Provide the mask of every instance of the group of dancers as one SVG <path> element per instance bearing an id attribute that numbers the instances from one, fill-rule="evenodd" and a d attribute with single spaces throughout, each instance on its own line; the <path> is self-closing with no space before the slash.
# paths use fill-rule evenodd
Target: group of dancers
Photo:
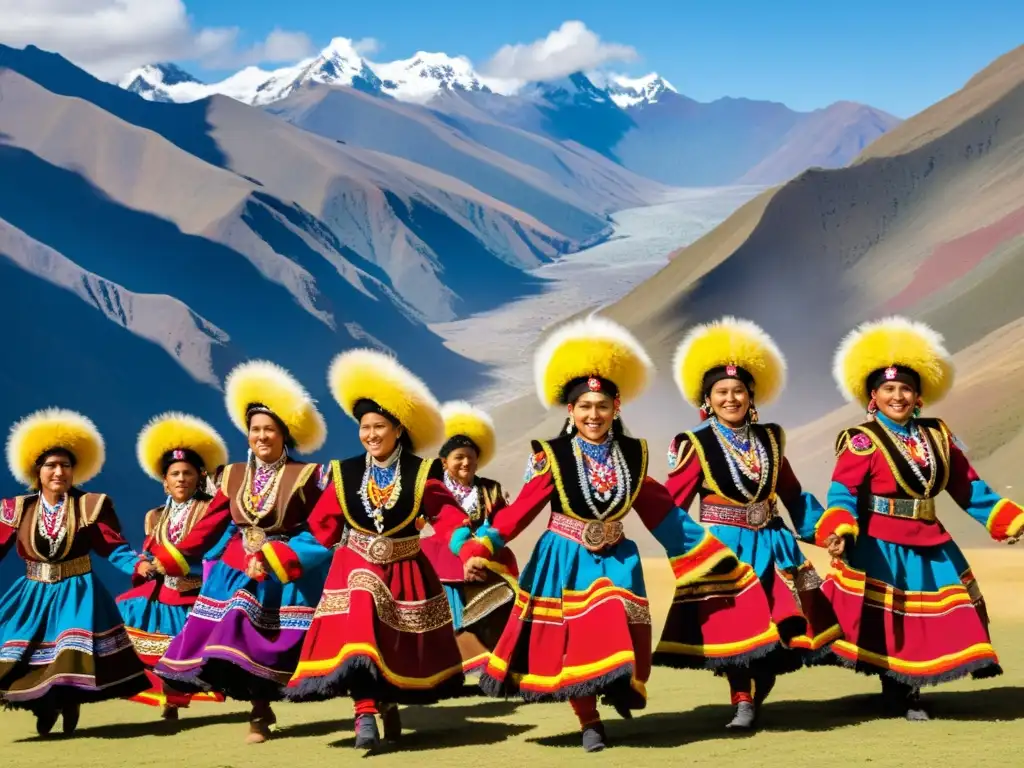
<path id="1" fill-rule="evenodd" d="M 103 438 L 88 418 L 60 408 L 40 411 L 14 425 L 6 448 L 10 471 L 30 492 L 0 505 L 0 558 L 15 548 L 27 570 L 0 599 L 0 696 L 6 706 L 32 710 L 40 734 L 75 731 L 82 703 L 125 697 L 159 706 L 168 721 L 196 699 L 250 701 L 248 743 L 270 739 L 276 701 L 353 700 L 356 747 L 371 748 L 383 739 L 401 739 L 400 704 L 427 704 L 466 694 L 468 674 L 486 696 L 570 702 L 587 752 L 605 748 L 599 702 L 626 718 L 645 707 L 652 665 L 710 670 L 728 680 L 734 712 L 728 729 L 753 730 L 777 676 L 817 664 L 839 664 L 880 676 L 886 713 L 927 720 L 919 689 L 947 680 L 1000 674 L 983 597 L 963 554 L 936 516 L 935 499 L 944 490 L 997 541 L 1016 542 L 1024 530 L 1024 510 L 981 481 L 944 421 L 919 414 L 949 392 L 954 370 L 940 335 L 920 323 L 897 317 L 863 324 L 844 339 L 835 356 L 834 375 L 845 397 L 866 407 L 867 420 L 840 432 L 826 506 L 803 488 L 786 458 L 784 429 L 758 420 L 758 410 L 779 395 L 787 379 L 784 357 L 770 336 L 750 322 L 730 317 L 694 328 L 678 346 L 672 369 L 683 398 L 700 412 L 700 424 L 672 440 L 665 483 L 648 475 L 648 443 L 628 434 L 620 409 L 640 395 L 653 377 L 653 362 L 636 338 L 611 320 L 595 316 L 564 325 L 543 341 L 535 356 L 536 391 L 544 407 L 567 410 L 560 434 L 532 442 L 522 488 L 513 502 L 498 483 L 477 474 L 496 453 L 495 427 L 487 414 L 465 402 L 439 403 L 423 382 L 389 355 L 363 348 L 338 354 L 328 370 L 329 390 L 356 424 L 365 453 L 323 465 L 295 459 L 324 446 L 326 426 L 309 393 L 285 370 L 267 361 L 244 362 L 226 377 L 225 396 L 230 419 L 248 438 L 248 460 L 229 464 L 226 444 L 208 423 L 176 411 L 156 417 L 138 436 L 138 458 L 145 472 L 164 487 L 166 502 L 146 514 L 143 548 L 136 552 L 124 538 L 110 496 L 80 488 L 98 475 L 105 461 Z M 624 536 L 623 519 L 632 509 L 665 550 L 675 577 L 675 593 L 662 635 L 655 646 L 638 546 Z M 508 546 L 545 507 L 549 520 L 522 572 Z M 96 554 L 131 578 L 134 588 L 114 599 L 91 571 Z M 823 580 L 801 552 L 798 541 L 828 549 L 833 565 Z M 699 523 L 687 512 L 699 496 Z M 780 500 L 794 527 L 780 517 Z"/>

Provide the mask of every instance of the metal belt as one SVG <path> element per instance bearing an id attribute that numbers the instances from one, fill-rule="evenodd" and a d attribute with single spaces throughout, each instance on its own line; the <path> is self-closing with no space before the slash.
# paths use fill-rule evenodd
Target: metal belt
<path id="1" fill-rule="evenodd" d="M 742 506 L 709 503 L 702 500 L 700 507 L 700 522 L 705 523 L 738 526 L 754 530 L 758 530 L 765 527 L 775 519 L 778 515 L 775 499 L 769 499 Z"/>
<path id="2" fill-rule="evenodd" d="M 344 545 L 359 554 L 370 563 L 383 566 L 414 557 L 420 552 L 420 537 L 391 538 L 386 536 L 366 534 L 352 529 L 348 529 Z"/>
<path id="3" fill-rule="evenodd" d="M 564 537 L 581 544 L 590 551 L 595 552 L 614 546 L 623 538 L 623 525 L 621 521 L 580 520 L 558 513 L 552 513 L 548 526 L 548 529 Z"/>
<path id="4" fill-rule="evenodd" d="M 888 516 L 920 520 L 928 522 L 933 522 L 937 519 L 934 498 L 915 499 L 892 498 L 872 495 L 870 499 L 870 508 L 872 512 Z"/>
<path id="5" fill-rule="evenodd" d="M 163 580 L 163 585 L 169 589 L 181 592 L 187 592 L 202 587 L 202 578 L 198 576 L 165 576 Z"/>
<path id="6" fill-rule="evenodd" d="M 86 574 L 91 572 L 91 560 L 89 554 L 66 561 L 57 563 L 49 563 L 37 561 L 26 561 L 26 578 L 33 581 L 47 583 L 57 583 L 65 579 Z"/>

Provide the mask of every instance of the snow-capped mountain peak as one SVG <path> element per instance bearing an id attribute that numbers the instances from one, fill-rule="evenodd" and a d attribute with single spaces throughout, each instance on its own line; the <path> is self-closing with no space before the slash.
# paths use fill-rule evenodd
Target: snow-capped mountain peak
<path id="1" fill-rule="evenodd" d="M 450 56 L 444 53 L 419 51 L 409 58 L 386 63 L 372 63 L 372 67 L 382 80 L 383 90 L 398 99 L 424 103 L 442 90 L 456 90 L 489 92 L 503 89 L 500 85 L 478 75 L 469 59 L 463 56 Z"/>
<path id="2" fill-rule="evenodd" d="M 157 63 L 136 68 L 126 74 L 118 83 L 121 87 L 156 101 L 171 101 L 176 100 L 170 95 L 169 90 L 177 86 L 185 86 L 188 91 L 190 86 L 203 86 L 200 81 L 173 63 Z"/>
<path id="3" fill-rule="evenodd" d="M 604 86 L 615 103 L 623 109 L 631 107 L 642 106 L 658 102 L 667 93 L 678 93 L 672 84 L 654 72 L 641 77 L 631 78 L 620 75 L 612 75 L 607 77 Z"/>

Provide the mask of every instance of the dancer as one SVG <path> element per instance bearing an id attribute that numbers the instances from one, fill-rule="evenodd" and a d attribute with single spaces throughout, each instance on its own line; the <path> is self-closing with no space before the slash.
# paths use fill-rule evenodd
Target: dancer
<path id="1" fill-rule="evenodd" d="M 0 559 L 14 546 L 26 564 L 26 575 L 16 580 L 0 600 L 0 697 L 5 705 L 32 710 L 39 735 L 48 735 L 60 716 L 65 735 L 76 731 L 81 704 L 135 695 L 149 687 L 144 668 L 135 653 L 112 597 L 92 571 L 91 552 L 99 555 L 128 576 L 140 559 L 123 538 L 113 504 L 105 494 L 81 491 L 80 487 L 99 474 L 105 461 L 105 443 L 95 425 L 83 415 L 68 410 L 52 408 L 32 414 L 13 426 L 6 448 L 9 468 L 15 479 L 35 492 L 0 502 Z"/>
<path id="2" fill-rule="evenodd" d="M 604 695 L 624 717 L 646 705 L 646 687 L 651 665 L 651 619 L 637 544 L 624 536 L 623 520 L 632 508 L 669 554 L 678 586 L 686 584 L 718 567 L 729 570 L 736 566 L 736 556 L 674 504 L 666 489 L 647 475 L 647 442 L 626 436 L 619 411 L 620 404 L 636 398 L 647 385 L 654 368 L 647 354 L 628 331 L 608 319 L 594 316 L 569 324 L 554 332 L 535 353 L 535 375 L 539 399 L 546 408 L 559 404 L 569 410 L 562 434 L 550 441 L 533 440 L 524 486 L 516 500 L 459 549 L 467 579 L 483 574 L 488 560 L 523 530 L 546 505 L 551 504 L 551 518 L 520 577 L 517 599 L 508 623 L 481 676 L 480 687 L 491 696 L 517 693 L 526 701 L 570 701 L 581 725 L 583 748 L 590 753 L 605 747 L 605 730 L 597 709 L 597 695 Z"/>
<path id="3" fill-rule="evenodd" d="M 500 549 L 488 563 L 488 570 L 479 581 L 465 581 L 463 565 L 457 554 L 464 542 L 490 525 L 490 519 L 508 504 L 499 482 L 477 475 L 478 470 L 489 462 L 495 451 L 495 431 L 493 422 L 487 413 L 461 400 L 442 405 L 446 439 L 439 452 L 444 469 L 443 481 L 464 510 L 464 521 L 450 538 L 438 534 L 422 539 L 422 548 L 441 580 L 452 609 L 453 623 L 463 660 L 463 668 L 466 675 L 480 671 L 505 627 L 515 599 L 518 568 L 515 556 L 507 547 Z"/>
<path id="4" fill-rule="evenodd" d="M 145 540 L 142 553 L 147 557 L 139 562 L 133 580 L 135 587 L 117 598 L 118 606 L 137 654 L 146 666 L 151 688 L 133 698 L 137 702 L 162 707 L 162 719 L 177 721 L 179 708 L 188 707 L 191 700 L 223 701 L 223 696 L 214 692 L 181 694 L 166 686 L 151 670 L 166 651 L 172 639 L 181 631 L 198 595 L 202 580 L 200 575 L 160 576 L 153 565 L 151 550 L 155 544 L 178 545 L 207 513 L 212 495 L 207 486 L 207 470 L 227 462 L 227 450 L 220 435 L 206 422 L 183 413 L 166 413 L 152 419 L 138 435 L 137 456 L 144 473 L 163 484 L 167 499 L 164 505 L 148 511 L 144 521 Z"/>
<path id="5" fill-rule="evenodd" d="M 863 324 L 844 339 L 834 359 L 834 375 L 845 398 L 867 408 L 868 421 L 839 433 L 836 445 L 837 460 L 828 494 L 828 508 L 817 524 L 817 537 L 837 558 L 823 588 L 833 603 L 845 635 L 832 648 L 839 660 L 861 672 L 880 675 L 886 711 L 913 720 L 930 719 L 920 699 L 920 688 L 967 676 L 984 679 L 1002 673 L 989 634 L 987 613 L 981 591 L 964 556 L 936 515 L 935 498 L 944 490 L 997 541 L 1016 542 L 1024 530 L 1024 509 L 1003 497 L 979 478 L 951 430 L 941 419 L 920 417 L 920 408 L 937 404 L 950 390 L 955 372 L 941 335 L 926 325 L 897 316 Z"/>
<path id="6" fill-rule="evenodd" d="M 322 598 L 302 648 L 301 659 L 285 693 L 293 701 L 310 701 L 349 696 L 354 700 L 356 748 L 376 747 L 380 737 L 375 715 L 382 713 L 385 739 L 397 740 L 402 732 L 397 703 L 431 703 L 461 691 L 464 675 L 448 602 L 440 581 L 420 547 L 419 518 L 431 523 L 437 536 L 449 537 L 466 516 L 444 484 L 438 460 L 425 460 L 416 453 L 440 442 L 444 431 L 438 403 L 425 384 L 391 357 L 370 349 L 354 349 L 336 356 L 327 375 L 332 393 L 345 413 L 357 422 L 365 453 L 346 460 L 330 462 L 330 485 L 319 501 L 310 520 L 311 533 L 325 549 L 336 547 Z"/>
<path id="7" fill-rule="evenodd" d="M 756 404 L 767 405 L 783 390 L 786 374 L 785 359 L 771 338 L 753 322 L 729 317 L 694 328 L 679 344 L 673 361 L 675 380 L 685 400 L 699 408 L 703 423 L 696 429 L 679 434 L 670 445 L 668 487 L 677 505 L 688 510 L 695 496 L 700 496 L 700 519 L 716 537 L 736 552 L 743 564 L 727 579 L 716 577 L 678 588 L 653 660 L 656 665 L 712 669 L 727 676 L 735 711 L 729 729 L 750 730 L 779 673 L 791 672 L 827 655 L 829 646 L 841 633 L 829 602 L 819 588 L 822 581 L 779 514 L 777 500 L 783 501 L 801 540 L 814 543 L 813 524 L 824 510 L 813 495 L 803 491 L 784 453 L 786 437 L 780 425 L 759 423 Z"/>
<path id="8" fill-rule="evenodd" d="M 181 578 L 199 571 L 203 557 L 219 542 L 224 551 L 213 561 L 187 621 L 153 671 L 179 691 L 211 691 L 252 704 L 246 743 L 264 743 L 270 736 L 270 726 L 277 722 L 269 702 L 278 700 L 298 661 L 302 639 L 310 624 L 325 576 L 319 565 L 327 555 L 313 539 L 299 535 L 306 527 L 309 513 L 321 493 L 319 465 L 293 461 L 290 452 L 311 453 L 323 445 L 327 428 L 309 395 L 287 371 L 267 361 L 250 361 L 235 368 L 225 380 L 226 407 L 235 426 L 248 435 L 250 454 L 246 464 L 228 464 L 206 513 L 177 544 L 167 539 L 151 546 L 156 567 L 163 575 Z M 221 538 L 231 531 L 226 546 Z"/>

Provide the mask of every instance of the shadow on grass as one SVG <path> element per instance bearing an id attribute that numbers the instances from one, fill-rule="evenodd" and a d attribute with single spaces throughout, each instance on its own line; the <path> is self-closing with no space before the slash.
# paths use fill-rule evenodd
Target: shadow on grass
<path id="1" fill-rule="evenodd" d="M 606 722 L 609 746 L 669 748 L 711 740 L 750 736 L 746 733 L 734 735 L 724 728 L 734 712 L 729 705 L 703 705 L 688 711 L 639 715 L 631 721 L 611 720 Z M 860 694 L 822 701 L 787 700 L 767 703 L 762 712 L 759 729 L 768 732 L 822 732 L 882 719 L 880 694 Z M 945 692 L 924 692 L 922 698 L 935 719 L 947 721 L 1009 721 L 1024 720 L 1024 687 L 1007 686 L 973 691 Z M 545 746 L 580 748 L 580 733 L 575 732 L 526 740 Z"/>
<path id="2" fill-rule="evenodd" d="M 517 701 L 487 701 L 463 706 L 443 706 L 431 707 L 413 706 L 401 708 L 403 734 L 400 743 L 383 742 L 367 756 L 397 752 L 423 752 L 463 746 L 489 746 L 514 738 L 534 729 L 535 725 L 512 724 L 480 721 L 489 718 L 497 718 L 512 715 L 521 703 Z M 356 739 L 350 727 L 350 735 L 329 744 L 333 747 L 353 749 Z"/>

